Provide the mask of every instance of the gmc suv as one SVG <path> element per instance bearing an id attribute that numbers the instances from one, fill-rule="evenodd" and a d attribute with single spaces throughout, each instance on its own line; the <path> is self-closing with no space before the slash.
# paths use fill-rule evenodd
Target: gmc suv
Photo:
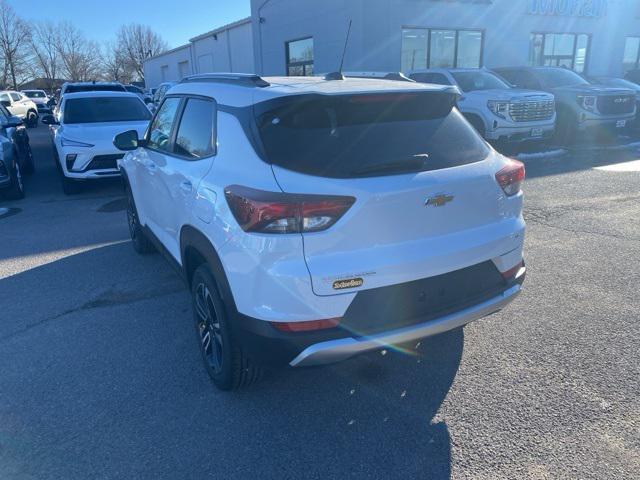
<path id="1" fill-rule="evenodd" d="M 493 70 L 515 86 L 522 88 L 530 88 L 547 91 L 555 95 L 558 118 L 557 126 L 558 140 L 567 145 L 575 143 L 580 137 L 585 138 L 589 135 L 598 135 L 603 132 L 616 135 L 624 131 L 627 124 L 634 120 L 636 114 L 635 93 L 630 89 L 593 85 L 573 71 L 558 67 L 506 67 Z"/>
<path id="2" fill-rule="evenodd" d="M 452 88 L 397 81 L 347 78 L 335 73 L 324 78 L 210 74 L 188 77 L 168 91 L 142 139 L 134 129 L 117 135 L 113 143 L 127 154 L 118 162 L 128 194 L 128 223 L 134 249 L 143 254 L 159 248 L 180 273 L 191 291 L 195 328 L 206 370 L 220 389 L 231 389 L 256 381 L 263 365 L 311 366 L 334 362 L 362 353 L 452 330 L 502 309 L 518 295 L 526 273 L 522 256 L 525 225 L 522 214 L 524 166 L 493 151 L 455 108 L 457 96 Z"/>
<path id="3" fill-rule="evenodd" d="M 554 95 L 537 90 L 514 89 L 494 74 L 483 69 L 430 69 L 413 71 L 408 77 L 418 82 L 457 86 L 462 93 L 457 105 L 459 109 L 484 138 L 492 142 L 513 148 L 517 144 L 525 142 L 540 142 L 553 136 L 556 118 Z"/>

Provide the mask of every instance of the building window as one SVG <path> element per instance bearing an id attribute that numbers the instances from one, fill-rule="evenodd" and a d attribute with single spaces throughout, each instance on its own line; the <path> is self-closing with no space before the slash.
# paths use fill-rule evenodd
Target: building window
<path id="1" fill-rule="evenodd" d="M 586 72 L 590 39 L 589 35 L 585 34 L 551 33 L 532 33 L 531 38 L 529 60 L 529 64 L 533 66 L 548 66 L 565 67 L 580 73 Z"/>
<path id="2" fill-rule="evenodd" d="M 625 74 L 630 71 L 640 68 L 640 37 L 627 37 L 626 40 L 623 61 L 623 73 Z"/>
<path id="3" fill-rule="evenodd" d="M 314 54 L 313 49 L 313 37 L 292 41 L 286 43 L 286 54 L 287 76 L 309 76 L 313 75 Z"/>
<path id="4" fill-rule="evenodd" d="M 424 68 L 478 68 L 482 65 L 483 47 L 483 32 L 472 30 L 456 30 L 413 28 L 402 29 L 402 42 L 401 69 L 406 72 Z"/>

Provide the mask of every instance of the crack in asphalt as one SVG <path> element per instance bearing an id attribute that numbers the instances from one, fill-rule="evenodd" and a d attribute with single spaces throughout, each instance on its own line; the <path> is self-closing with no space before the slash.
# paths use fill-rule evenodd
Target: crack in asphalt
<path id="1" fill-rule="evenodd" d="M 132 291 L 126 292 L 109 290 L 95 298 L 77 307 L 69 309 L 50 317 L 45 318 L 16 331 L 0 337 L 0 343 L 47 323 L 57 320 L 65 316 L 78 312 L 121 305 L 127 305 L 150 299 L 158 298 L 180 292 L 180 289 L 176 289 L 175 285 L 166 285 L 144 293 L 140 293 Z"/>
<path id="2" fill-rule="evenodd" d="M 570 233 L 593 235 L 622 240 L 635 241 L 640 241 L 640 237 L 629 236 L 621 234 L 606 233 L 590 230 L 575 228 L 574 229 L 553 224 L 546 220 L 542 220 L 534 216 L 527 217 L 525 214 L 526 221 L 532 223 L 550 228 L 559 230 Z"/>

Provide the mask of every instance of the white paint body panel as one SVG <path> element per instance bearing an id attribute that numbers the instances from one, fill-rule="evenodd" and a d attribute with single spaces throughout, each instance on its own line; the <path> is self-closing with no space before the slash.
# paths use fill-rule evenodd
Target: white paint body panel
<path id="1" fill-rule="evenodd" d="M 343 316 L 359 289 L 336 292 L 324 279 L 371 272 L 361 289 L 390 285 L 436 275 L 492 259 L 503 272 L 521 262 L 525 223 L 522 217 L 522 193 L 507 199 L 495 180 L 495 173 L 506 164 L 506 158 L 492 151 L 483 162 L 433 172 L 352 180 L 340 180 L 308 176 L 270 166 L 259 157 L 234 114 L 219 110 L 217 116 L 218 152 L 212 159 L 192 162 L 150 158 L 149 150 L 141 148 L 127 154 L 119 163 L 127 172 L 141 222 L 151 229 L 180 264 L 179 241 L 181 229 L 188 225 L 204 233 L 219 256 L 238 311 L 253 318 L 275 322 L 309 321 Z M 278 192 L 350 195 L 356 197 L 356 203 L 339 222 L 326 231 L 310 235 L 291 234 L 283 235 L 247 233 L 240 228 L 227 203 L 224 191 L 229 185 L 240 185 L 259 190 Z M 255 89 L 208 83 L 178 84 L 169 93 L 211 96 L 220 104 L 243 107 L 255 101 L 295 93 L 296 86 L 290 80 L 266 89 Z M 352 91 L 376 90 L 378 86 L 387 91 L 407 89 L 427 90 L 425 86 L 400 82 L 353 80 L 346 84 Z M 423 204 L 429 196 L 441 192 L 454 194 L 454 201 L 442 208 L 428 208 Z M 326 94 L 340 93 L 338 85 L 327 85 L 317 80 L 302 80 L 299 87 L 311 92 L 318 82 Z M 177 194 L 182 178 L 190 178 L 194 188 L 187 194 Z M 149 160 L 157 163 L 155 173 L 150 174 L 145 165 Z M 158 175 L 175 177 L 172 181 L 157 179 Z"/>

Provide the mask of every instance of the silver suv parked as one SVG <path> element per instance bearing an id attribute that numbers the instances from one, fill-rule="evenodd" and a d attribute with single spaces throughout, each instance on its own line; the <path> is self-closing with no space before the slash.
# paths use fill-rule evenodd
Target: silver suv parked
<path id="1" fill-rule="evenodd" d="M 552 137 L 555 127 L 556 113 L 554 95 L 537 90 L 513 88 L 493 73 L 484 69 L 430 69 L 413 71 L 409 77 L 417 82 L 457 86 L 462 94 L 457 103 L 458 108 L 485 139 L 498 144 L 516 144 L 524 142 L 539 141 Z"/>

